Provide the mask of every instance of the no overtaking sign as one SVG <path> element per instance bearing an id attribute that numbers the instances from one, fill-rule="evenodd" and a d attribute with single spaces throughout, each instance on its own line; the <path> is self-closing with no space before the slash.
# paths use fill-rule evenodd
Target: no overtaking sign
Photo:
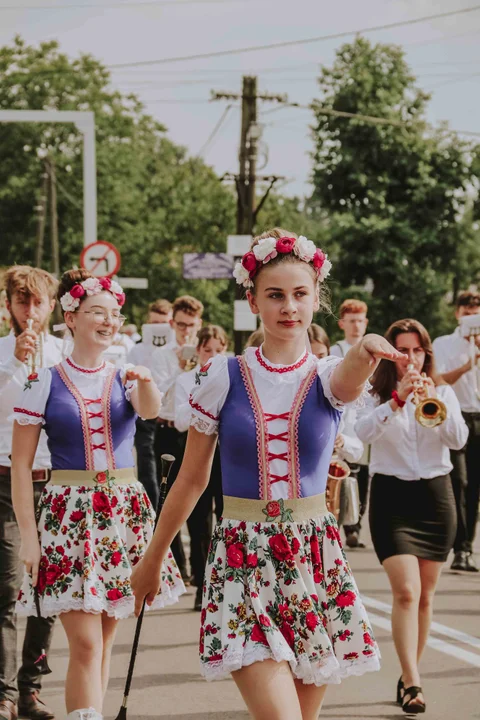
<path id="1" fill-rule="evenodd" d="M 80 257 L 80 263 L 81 267 L 88 271 L 95 277 L 110 277 L 116 274 L 120 268 L 121 264 L 121 258 L 118 249 L 112 244 L 106 241 L 99 240 L 85 247 L 82 251 Z"/>

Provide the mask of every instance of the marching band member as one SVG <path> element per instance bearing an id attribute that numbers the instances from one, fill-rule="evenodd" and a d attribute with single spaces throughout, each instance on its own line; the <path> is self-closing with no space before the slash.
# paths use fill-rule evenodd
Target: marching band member
<path id="1" fill-rule="evenodd" d="M 217 448 L 213 462 L 211 474 L 208 486 L 199 499 L 195 507 L 187 520 L 187 524 L 190 536 L 190 563 L 193 579 L 193 584 L 197 587 L 193 610 L 202 611 L 202 595 L 207 557 L 212 530 L 212 515 L 213 499 L 215 499 L 215 512 L 217 519 L 221 517 L 223 510 L 223 502 L 220 460 Z M 192 413 L 190 405 L 190 396 L 203 372 L 208 370 L 209 362 L 218 355 L 223 355 L 227 349 L 228 343 L 227 337 L 223 328 L 213 325 L 205 325 L 199 332 L 197 338 L 197 353 L 198 363 L 191 371 L 182 374 L 177 378 L 175 388 L 175 426 L 185 439 L 190 424 Z"/>
<path id="2" fill-rule="evenodd" d="M 327 684 L 379 668 L 379 655 L 365 611 L 339 541 L 338 528 L 325 506 L 326 479 L 343 403 L 355 401 L 380 358 L 396 359 L 402 356 L 380 336 L 368 335 L 350 351 L 344 361 L 328 358 L 320 361 L 306 350 L 307 330 L 319 305 L 323 283 L 331 267 L 324 253 L 307 239 L 276 228 L 255 239 L 251 249 L 233 271 L 238 282 L 249 289 L 247 295 L 252 311 L 261 317 L 266 338 L 261 348 L 250 348 L 239 358 L 216 357 L 201 376 L 191 398 L 193 414 L 183 465 L 163 509 L 162 520 L 143 561 L 135 569 L 132 580 L 138 613 L 145 597 L 151 603 L 158 589 L 160 560 L 207 485 L 216 442 L 215 434 L 219 429 L 224 497 L 223 520 L 216 525 L 207 564 L 200 641 L 201 672 L 209 679 L 222 678 L 231 673 L 253 717 L 283 720 L 316 720 Z"/>
<path id="3" fill-rule="evenodd" d="M 418 665 L 428 638 L 432 614 L 433 597 L 442 566 L 448 556 L 455 536 L 456 516 L 450 474 L 452 467 L 449 450 L 464 447 L 468 433 L 455 393 L 436 373 L 430 337 L 426 329 L 416 320 L 406 319 L 393 323 L 384 336 L 402 355 L 394 364 L 381 362 L 372 379 L 372 394 L 368 406 L 360 411 L 355 429 L 362 442 L 371 443 L 370 467 L 373 474 L 370 499 L 370 528 L 375 551 L 388 576 L 393 594 L 392 633 L 402 672 L 397 688 L 397 699 L 406 713 L 418 713 L 426 711 Z M 446 420 L 437 427 L 424 427 L 416 418 L 417 400 L 428 391 L 429 396 L 440 399 L 446 408 Z"/>
<path id="4" fill-rule="evenodd" d="M 136 413 L 147 418 L 157 416 L 160 406 L 160 394 L 146 368 L 127 366 L 122 372 L 101 358 L 124 320 L 121 310 L 125 297 L 120 286 L 107 278 L 93 278 L 84 270 L 73 270 L 64 274 L 57 292 L 66 323 L 73 336 L 74 347 L 71 357 L 52 368 L 40 370 L 26 381 L 14 412 L 15 420 L 12 451 L 13 501 L 22 540 L 20 556 L 25 565 L 25 574 L 17 605 L 19 615 L 35 616 L 37 596 L 43 618 L 59 613 L 69 642 L 69 663 L 65 688 L 68 717 L 74 720 L 99 719 L 108 680 L 111 651 L 118 619 L 127 617 L 133 612 L 133 598 L 130 582 L 132 568 L 141 558 L 152 535 L 155 514 L 141 485 L 134 476 L 132 452 Z M 52 457 L 52 477 L 43 490 L 38 509 L 38 525 L 35 517 L 31 484 L 31 468 L 42 426 L 46 432 Z M 175 601 L 185 588 L 169 551 L 159 573 L 162 579 L 153 606 L 160 607 Z"/>
<path id="5" fill-rule="evenodd" d="M 318 359 L 322 359 L 326 357 L 330 354 L 330 340 L 325 330 L 319 325 L 312 323 L 308 329 L 308 338 L 310 342 L 311 351 Z"/>
<path id="6" fill-rule="evenodd" d="M 18 713 L 33 720 L 50 720 L 55 716 L 40 699 L 41 677 L 35 662 L 50 644 L 53 628 L 54 618 L 43 619 L 30 616 L 27 623 L 22 652 L 22 665 L 17 675 L 17 633 L 15 603 L 21 583 L 22 565 L 19 559 L 20 536 L 12 505 L 11 480 L 12 423 L 10 419 L 17 396 L 27 381 L 29 364 L 43 332 L 43 365 L 49 367 L 61 361 L 61 341 L 48 333 L 49 320 L 55 304 L 56 281 L 47 271 L 26 266 L 13 266 L 5 273 L 6 303 L 10 314 L 12 330 L 9 335 L 0 339 L 0 539 L 0 631 L 0 720 L 15 720 Z M 50 455 L 44 434 L 41 435 L 29 478 L 31 493 L 33 488 L 35 506 L 50 475 Z M 28 320 L 33 320 L 33 328 L 28 330 Z"/>
<path id="7" fill-rule="evenodd" d="M 343 358 L 350 348 L 360 341 L 365 334 L 368 326 L 368 307 L 365 302 L 354 298 L 350 298 L 343 301 L 339 309 L 339 318 L 338 325 L 344 334 L 344 338 L 333 345 L 330 352 L 334 356 Z M 365 447 L 364 452 L 352 470 L 355 474 L 358 484 L 360 507 L 359 519 L 356 525 L 344 526 L 347 546 L 351 548 L 366 547 L 360 539 L 362 520 L 367 508 L 370 473 L 368 465 L 369 449 Z M 354 420 L 352 412 L 350 416 Z"/>
<path id="8" fill-rule="evenodd" d="M 155 443 L 155 452 L 157 460 L 157 473 L 159 486 L 161 481 L 160 473 L 161 465 L 160 459 L 163 453 L 169 453 L 180 459 L 183 452 L 178 431 L 175 427 L 175 383 L 178 376 L 185 371 L 188 362 L 193 356 L 188 353 L 195 350 L 192 344 L 196 343 L 196 336 L 202 325 L 203 304 L 194 297 L 186 295 L 178 298 L 174 301 L 172 308 L 172 319 L 170 323 L 175 335 L 174 339 L 162 347 L 155 350 L 152 357 L 152 376 L 160 391 L 163 395 L 161 415 L 157 420 Z M 187 578 L 186 560 L 180 533 L 172 540 L 172 551 L 183 578 Z M 175 462 L 169 476 L 169 487 L 173 484 L 180 466 L 179 462 Z"/>
<path id="9" fill-rule="evenodd" d="M 460 325 L 453 334 L 437 338 L 432 345 L 439 372 L 443 375 L 444 380 L 451 385 L 456 395 L 469 430 L 468 440 L 463 448 L 452 451 L 451 456 L 453 467 L 451 475 L 457 510 L 457 532 L 454 545 L 454 559 L 450 568 L 457 570 L 479 572 L 472 553 L 477 524 L 480 494 L 480 397 L 475 390 L 480 390 L 480 386 L 475 383 L 474 373 L 479 371 L 472 364 L 468 340 L 462 337 Z M 480 292 L 464 291 L 457 296 L 455 317 L 458 321 L 468 315 L 479 315 L 480 327 Z M 475 338 L 478 353 L 480 353 L 480 333 Z"/>
<path id="10" fill-rule="evenodd" d="M 157 480 L 157 470 L 154 444 L 157 422 L 156 418 L 150 419 L 144 419 L 139 417 L 136 422 L 135 445 L 137 456 L 137 463 L 138 479 L 145 488 L 153 507 L 157 508 L 159 497 L 159 488 Z M 158 324 L 169 323 L 172 316 L 171 303 L 163 298 L 149 304 L 146 324 Z M 141 341 L 134 346 L 127 356 L 128 363 L 145 367 L 151 370 L 152 348 Z"/>

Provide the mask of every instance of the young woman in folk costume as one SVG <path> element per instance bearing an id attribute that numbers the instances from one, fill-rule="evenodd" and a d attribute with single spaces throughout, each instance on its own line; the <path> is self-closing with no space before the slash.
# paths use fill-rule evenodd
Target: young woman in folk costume
<path id="1" fill-rule="evenodd" d="M 324 491 L 343 404 L 357 400 L 380 358 L 394 360 L 402 356 L 383 337 L 368 335 L 342 361 L 334 358 L 319 360 L 306 350 L 307 329 L 321 304 L 323 282 L 331 266 L 324 253 L 309 240 L 276 228 L 259 237 L 234 271 L 237 281 L 246 287 L 251 310 L 261 317 L 266 338 L 260 348 L 248 348 L 244 356 L 230 359 L 219 356 L 201 370 L 191 400 L 193 414 L 183 466 L 168 497 L 154 539 L 131 578 L 138 612 L 145 596 L 152 603 L 161 581 L 160 563 L 170 541 L 189 514 L 207 484 L 218 431 L 220 440 L 224 502 L 223 518 L 214 531 L 205 577 L 200 645 L 201 670 L 207 679 L 221 678 L 231 673 L 254 719 L 309 720 L 317 718 L 327 684 L 379 668 L 379 653 L 341 545 L 335 520 L 326 510 Z"/>
<path id="2" fill-rule="evenodd" d="M 21 533 L 21 557 L 27 569 L 16 608 L 19 615 L 36 615 L 34 589 L 38 594 L 42 616 L 59 614 L 68 638 L 70 655 L 65 689 L 68 718 L 96 720 L 101 717 L 102 704 L 108 680 L 110 657 L 118 620 L 133 614 L 134 600 L 130 583 L 132 568 L 142 557 L 153 534 L 155 513 L 141 485 L 135 478 L 132 451 L 137 413 L 144 418 L 157 417 L 162 399 L 146 368 L 129 366 L 119 371 L 101 358 L 124 320 L 121 310 L 125 297 L 120 286 L 107 278 L 94 278 L 81 269 L 64 273 L 58 292 L 66 323 L 72 334 L 74 346 L 71 356 L 54 368 L 40 369 L 28 378 L 15 409 L 12 459 L 14 507 Z M 46 432 L 52 460 L 52 475 L 39 502 L 37 524 L 33 506 L 31 467 L 42 426 Z M 180 575 L 167 548 L 160 572 L 160 585 L 152 606 L 158 608 L 175 601 L 184 590 Z"/>

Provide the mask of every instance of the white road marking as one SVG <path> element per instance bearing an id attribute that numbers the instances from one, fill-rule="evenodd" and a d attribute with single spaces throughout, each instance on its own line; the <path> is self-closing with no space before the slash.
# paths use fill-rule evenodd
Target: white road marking
<path id="1" fill-rule="evenodd" d="M 431 630 L 436 633 L 447 637 L 480 650 L 480 638 L 471 635 L 439 623 L 433 622 L 432 621 Z M 369 607 L 391 614 L 391 605 L 388 604 L 370 597 L 362 597 L 364 604 Z"/>
<path id="2" fill-rule="evenodd" d="M 427 642 L 429 647 L 445 654 L 463 661 L 476 667 L 480 668 L 480 655 L 476 654 L 440 639 L 435 637 L 430 636 Z M 479 639 L 448 627 L 437 623 L 432 623 L 432 629 L 439 634 L 443 634 L 447 636 L 474 647 L 480 647 L 480 643 Z M 391 632 L 391 625 L 390 620 L 375 613 L 368 612 L 369 618 L 372 624 L 383 629 Z M 387 604 L 370 597 L 361 597 L 366 607 L 371 607 L 391 614 L 391 606 Z"/>

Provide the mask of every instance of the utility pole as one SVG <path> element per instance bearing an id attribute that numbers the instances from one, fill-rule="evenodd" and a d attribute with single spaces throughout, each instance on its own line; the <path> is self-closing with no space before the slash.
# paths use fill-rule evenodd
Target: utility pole
<path id="1" fill-rule="evenodd" d="M 50 223 L 51 243 L 52 265 L 52 273 L 58 280 L 60 275 L 59 243 L 58 240 L 58 225 L 57 202 L 56 172 L 54 160 L 50 159 L 47 162 L 48 172 L 50 179 Z"/>
<path id="2" fill-rule="evenodd" d="M 242 83 L 242 94 L 226 92 L 212 92 L 212 100 L 242 100 L 242 109 L 239 160 L 239 174 L 225 174 L 222 179 L 229 179 L 235 182 L 237 193 L 237 235 L 253 235 L 257 217 L 259 212 L 275 183 L 283 177 L 277 176 L 256 176 L 257 144 L 261 136 L 261 128 L 257 121 L 257 100 L 284 103 L 288 101 L 287 96 L 268 93 L 257 93 L 257 76 L 244 76 Z M 242 354 L 245 338 L 245 331 L 234 329 L 235 354 Z M 270 183 L 257 205 L 256 199 L 256 184 L 258 180 Z M 236 285 L 235 300 L 243 300 L 243 287 Z"/>
<path id="3" fill-rule="evenodd" d="M 41 267 L 43 261 L 44 241 L 47 203 L 48 183 L 49 177 L 46 166 L 44 165 L 42 176 L 40 204 L 35 207 L 38 213 L 37 228 L 36 251 L 36 267 Z"/>

